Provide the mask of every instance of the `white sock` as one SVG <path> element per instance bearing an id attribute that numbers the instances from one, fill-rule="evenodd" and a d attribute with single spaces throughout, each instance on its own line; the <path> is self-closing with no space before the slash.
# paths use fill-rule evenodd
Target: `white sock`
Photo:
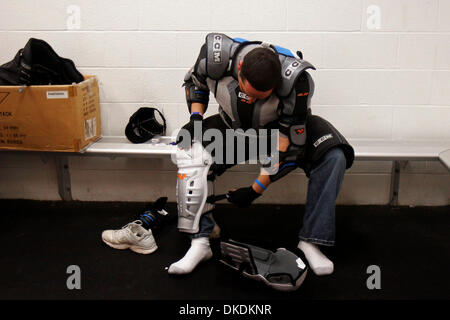
<path id="1" fill-rule="evenodd" d="M 308 261 L 311 268 L 315 274 L 319 276 L 323 275 L 327 275 L 333 273 L 334 269 L 334 265 L 332 261 L 331 261 L 321 252 L 319 248 L 316 244 L 310 243 L 303 241 L 299 241 L 298 248 L 304 252 L 305 256 Z"/>
<path id="2" fill-rule="evenodd" d="M 196 266 L 201 262 L 210 259 L 212 256 L 212 252 L 210 248 L 209 238 L 205 237 L 192 239 L 190 248 L 182 259 L 170 265 L 168 272 L 170 274 L 187 274 L 193 271 Z"/>

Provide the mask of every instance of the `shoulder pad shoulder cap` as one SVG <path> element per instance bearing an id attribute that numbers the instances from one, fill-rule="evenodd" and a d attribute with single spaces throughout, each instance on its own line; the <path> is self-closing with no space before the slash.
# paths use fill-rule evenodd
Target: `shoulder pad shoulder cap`
<path id="1" fill-rule="evenodd" d="M 282 62 L 281 73 L 282 71 L 282 80 L 281 84 L 277 89 L 277 93 L 280 97 L 284 97 L 288 96 L 293 88 L 297 78 L 304 70 L 311 69 L 315 70 L 316 68 L 306 60 L 301 60 L 296 58 L 290 57 L 286 57 Z"/>
<path id="2" fill-rule="evenodd" d="M 206 72 L 209 77 L 215 80 L 219 79 L 224 75 L 228 68 L 230 59 L 232 44 L 233 46 L 234 41 L 230 38 L 224 34 L 220 33 L 209 33 L 206 38 Z"/>

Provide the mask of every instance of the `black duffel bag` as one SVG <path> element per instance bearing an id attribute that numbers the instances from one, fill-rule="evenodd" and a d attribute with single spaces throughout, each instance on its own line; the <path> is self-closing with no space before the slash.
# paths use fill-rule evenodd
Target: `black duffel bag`
<path id="1" fill-rule="evenodd" d="M 84 79 L 83 75 L 77 70 L 72 60 L 60 57 L 52 48 L 49 44 L 42 40 L 38 39 L 30 38 L 24 48 L 20 49 L 12 61 L 0 66 L 0 85 L 64 85 L 82 82 Z"/>

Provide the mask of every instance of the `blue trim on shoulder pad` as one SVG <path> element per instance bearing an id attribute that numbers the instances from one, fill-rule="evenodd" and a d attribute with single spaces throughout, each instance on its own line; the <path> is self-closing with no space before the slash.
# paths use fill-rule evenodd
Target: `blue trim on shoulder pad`
<path id="1" fill-rule="evenodd" d="M 294 57 L 295 59 L 295 57 L 291 51 L 291 50 L 278 46 L 274 46 L 276 50 L 279 54 L 282 54 L 290 57 Z"/>
<path id="2" fill-rule="evenodd" d="M 233 38 L 233 42 L 234 41 L 239 43 L 248 42 L 248 40 L 241 38 Z"/>

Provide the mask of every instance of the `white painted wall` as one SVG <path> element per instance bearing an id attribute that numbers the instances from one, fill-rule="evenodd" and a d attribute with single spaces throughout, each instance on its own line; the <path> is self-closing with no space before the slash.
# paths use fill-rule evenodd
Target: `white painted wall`
<path id="1" fill-rule="evenodd" d="M 195 61 L 200 47 L 207 33 L 216 31 L 251 40 L 262 40 L 303 52 L 305 58 L 318 68 L 312 73 L 316 83 L 316 92 L 312 102 L 313 112 L 328 119 L 348 138 L 414 140 L 450 139 L 450 0 L 259 0 L 241 1 L 193 0 L 187 1 L 131 0 L 2 0 L 0 15 L 0 63 L 9 62 L 30 37 L 44 39 L 62 56 L 72 59 L 84 74 L 98 75 L 100 83 L 103 135 L 124 135 L 124 129 L 130 115 L 142 105 L 160 108 L 168 121 L 168 133 L 187 122 L 188 115 L 181 86 L 184 73 Z M 86 158 L 70 158 L 73 194 L 76 200 L 101 200 L 148 201 L 167 193 L 175 201 L 175 166 L 161 160 Z M 2 154 L 0 158 L 0 198 L 58 199 L 53 160 L 30 156 Z M 403 169 L 399 203 L 415 205 L 449 205 L 449 173 L 438 163 L 413 163 Z M 357 162 L 347 173 L 338 202 L 342 204 L 384 204 L 388 202 L 390 162 Z M 307 178 L 299 172 L 273 185 L 259 202 L 304 203 Z M 226 174 L 218 183 L 218 190 L 251 184 L 256 172 L 253 167 L 244 166 Z M 218 107 L 213 100 L 207 114 L 216 113 Z M 290 188 L 279 187 L 286 183 Z"/>

